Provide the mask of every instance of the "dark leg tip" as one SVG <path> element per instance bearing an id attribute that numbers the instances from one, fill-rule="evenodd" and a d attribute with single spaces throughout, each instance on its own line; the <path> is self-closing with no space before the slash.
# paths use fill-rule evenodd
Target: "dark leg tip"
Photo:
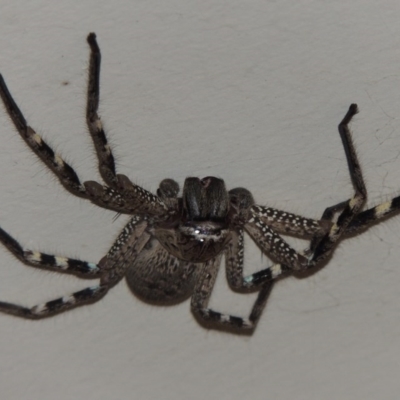
<path id="1" fill-rule="evenodd" d="M 89 34 L 87 38 L 87 41 L 90 46 L 93 52 L 94 51 L 99 52 L 99 47 L 97 43 L 96 36 L 97 35 L 93 32 L 89 33 Z"/>
<path id="2" fill-rule="evenodd" d="M 354 103 L 350 105 L 349 109 L 349 113 L 351 113 L 353 115 L 357 114 L 359 112 L 358 105 L 355 103 Z"/>
<path id="3" fill-rule="evenodd" d="M 8 90 L 4 79 L 1 73 L 0 75 L 0 87 L 2 91 L 3 92 L 9 93 L 8 92 Z"/>
<path id="4" fill-rule="evenodd" d="M 345 116 L 339 125 L 339 130 L 341 130 L 343 126 L 345 126 L 349 124 L 353 116 L 357 114 L 359 112 L 357 104 L 353 103 L 354 104 L 351 104 Z"/>

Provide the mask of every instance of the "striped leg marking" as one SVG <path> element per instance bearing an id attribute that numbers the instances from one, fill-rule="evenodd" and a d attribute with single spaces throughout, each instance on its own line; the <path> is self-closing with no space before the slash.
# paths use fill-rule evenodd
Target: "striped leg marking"
<path id="1" fill-rule="evenodd" d="M 375 224 L 380 222 L 385 219 L 399 213 L 400 211 L 400 195 L 391 200 L 361 212 L 355 216 L 349 224 L 344 234 L 346 236 L 353 235 L 369 228 Z M 335 213 L 344 209 L 348 202 L 342 202 L 326 209 L 322 218 L 332 220 Z"/>
<path id="2" fill-rule="evenodd" d="M 242 229 L 240 231 L 232 233 L 232 239 L 227 246 L 225 253 L 226 269 L 227 280 L 231 288 L 240 291 L 256 289 L 292 270 L 293 269 L 281 264 L 275 264 L 257 272 L 247 276 L 244 276 L 243 272 L 244 258 L 243 259 L 244 251 L 244 233 Z"/>
<path id="3" fill-rule="evenodd" d="M 77 175 L 70 165 L 63 160 L 61 156 L 54 152 L 50 146 L 28 125 L 22 113 L 10 93 L 1 74 L 0 75 L 0 96 L 2 99 L 7 112 L 15 126 L 21 137 L 34 152 L 58 178 L 63 186 L 74 195 L 81 197 L 85 197 L 85 187 L 81 184 Z"/>
<path id="4" fill-rule="evenodd" d="M 381 220 L 400 212 L 400 196 L 398 196 L 389 201 L 364 211 L 359 214 L 352 220 L 347 229 L 345 233 L 353 234 L 368 228 L 375 223 L 377 223 Z"/>
<path id="5" fill-rule="evenodd" d="M 366 200 L 367 193 L 361 170 L 355 149 L 348 126 L 352 118 L 358 111 L 357 104 L 352 104 L 344 118 L 339 125 L 339 132 L 341 136 L 348 164 L 351 179 L 355 189 L 355 194 L 349 201 L 343 202 L 336 205 L 325 210 L 321 221 L 329 223 L 335 212 L 340 212 L 337 222 L 332 224 L 329 230 L 325 235 L 321 237 L 321 232 L 317 232 L 311 242 L 311 253 L 308 262 L 300 264 L 301 268 L 310 269 L 329 256 L 333 251 L 336 244 L 343 234 L 351 232 L 351 224 L 354 223 L 357 229 L 372 215 L 373 217 L 382 218 L 392 211 L 392 202 L 383 204 L 370 210 L 360 213 L 361 210 Z M 284 262 L 281 264 L 277 264 L 254 274 L 246 278 L 249 286 L 261 284 L 266 281 L 277 278 L 285 272 L 291 269 L 295 269 L 295 265 L 291 262 Z M 266 231 L 259 222 L 255 220 L 257 226 L 264 235 Z M 303 257 L 310 254 L 308 249 L 298 256 Z M 400 203 L 394 198 L 396 205 Z M 262 242 L 260 247 L 264 248 Z"/>
<path id="6" fill-rule="evenodd" d="M 60 298 L 29 308 L 11 303 L 0 301 L 0 312 L 11 314 L 22 318 L 33 319 L 39 319 L 49 317 L 69 310 L 73 308 L 98 301 L 116 284 L 125 276 L 126 268 L 133 262 L 149 238 L 144 233 L 148 223 L 141 217 L 133 217 L 120 234 L 106 256 L 97 264 L 90 263 L 78 260 L 55 256 L 23 249 L 21 245 L 0 227 L 0 240 L 11 253 L 26 264 L 34 267 L 73 274 L 83 278 L 100 278 L 100 283 Z"/>
<path id="7" fill-rule="evenodd" d="M 54 271 L 73 274 L 83 278 L 88 278 L 92 279 L 100 277 L 100 269 L 97 264 L 70 258 L 62 257 L 29 250 L 24 250 L 20 244 L 17 241 L 1 228 L 0 229 L 0 242 L 17 258 L 24 263 L 29 266 L 46 269 Z"/>
<path id="8" fill-rule="evenodd" d="M 316 246 L 310 259 L 308 266 L 309 269 L 314 266 L 319 262 L 327 258 L 332 253 L 337 242 L 346 231 L 348 227 L 363 207 L 367 197 L 367 193 L 360 166 L 350 132 L 348 125 L 354 115 L 358 112 L 358 108 L 356 104 L 352 104 L 344 118 L 339 125 L 339 129 L 348 164 L 350 175 L 355 191 L 354 195 L 345 205 L 338 218 L 337 223 L 333 224 L 330 230 L 320 241 Z"/>
<path id="9" fill-rule="evenodd" d="M 198 318 L 200 322 L 212 323 L 214 328 L 216 324 L 225 327 L 247 331 L 252 331 L 255 327 L 261 314 L 269 295 L 272 286 L 272 282 L 263 285 L 253 306 L 250 314 L 248 318 L 244 318 L 218 312 L 208 308 L 208 303 L 213 289 L 220 265 L 221 255 L 214 259 L 204 263 L 202 271 L 196 284 L 194 292 L 191 299 L 191 309 L 194 315 Z"/>
<path id="10" fill-rule="evenodd" d="M 93 303 L 104 297 L 108 290 L 108 286 L 95 285 L 60 298 L 29 308 L 14 304 L 0 301 L 0 312 L 2 312 L 26 319 L 39 319 L 46 318 L 85 304 Z"/>
<path id="11" fill-rule="evenodd" d="M 95 34 L 91 32 L 87 38 L 88 45 L 89 43 L 91 50 L 89 65 L 89 71 L 86 114 L 87 125 L 95 147 L 99 163 L 99 171 L 105 183 L 109 186 L 115 188 L 117 187 L 117 181 L 115 167 L 115 163 L 113 155 L 102 125 L 98 112 L 100 89 L 100 72 L 101 56 L 100 49 L 97 43 Z"/>
<path id="12" fill-rule="evenodd" d="M 90 59 L 86 117 L 89 130 L 97 153 L 99 164 L 99 169 L 102 177 L 108 186 L 104 186 L 92 181 L 81 183 L 76 172 L 64 159 L 51 148 L 33 128 L 28 125 L 26 120 L 7 87 L 2 75 L 0 73 L 0 94 L 7 112 L 19 134 L 31 149 L 57 177 L 66 190 L 75 195 L 89 200 L 98 206 L 116 211 L 120 213 L 132 214 L 132 212 L 148 212 L 152 215 L 164 214 L 167 208 L 158 197 L 130 182 L 128 178 L 122 175 L 116 175 L 114 159 L 99 117 L 97 113 L 99 100 L 100 51 L 95 36 L 92 32 L 87 39 L 91 49 Z"/>

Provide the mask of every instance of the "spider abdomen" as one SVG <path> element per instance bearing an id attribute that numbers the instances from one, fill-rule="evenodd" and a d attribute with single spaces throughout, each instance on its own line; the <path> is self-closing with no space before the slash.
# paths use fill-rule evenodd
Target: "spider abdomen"
<path id="1" fill-rule="evenodd" d="M 145 246 L 134 262 L 127 271 L 126 278 L 128 285 L 132 292 L 147 302 L 158 304 L 168 304 L 181 302 L 189 297 L 193 292 L 197 276 L 198 276 L 199 266 L 194 263 L 182 261 L 171 255 L 160 243 L 154 236 Z"/>

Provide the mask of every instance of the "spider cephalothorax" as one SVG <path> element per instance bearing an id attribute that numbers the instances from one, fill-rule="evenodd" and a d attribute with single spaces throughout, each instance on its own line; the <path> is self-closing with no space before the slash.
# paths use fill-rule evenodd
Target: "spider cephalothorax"
<path id="1" fill-rule="evenodd" d="M 230 221 L 228 215 L 230 208 L 229 194 L 226 190 L 223 180 L 213 177 L 207 177 L 202 179 L 190 177 L 185 180 L 182 196 L 177 202 L 177 209 L 173 219 L 168 221 L 166 226 L 155 229 L 154 234 L 166 250 L 179 259 L 192 262 L 205 262 L 217 256 L 225 247 L 229 239 Z"/>
<path id="2" fill-rule="evenodd" d="M 132 216 L 108 252 L 98 264 L 26 250 L 4 230 L 0 228 L 0 240 L 10 252 L 27 265 L 99 280 L 98 284 L 60 298 L 29 308 L 6 302 L 0 302 L 0 311 L 25 318 L 38 319 L 51 316 L 84 304 L 96 302 L 124 277 L 132 291 L 148 302 L 165 304 L 178 302 L 191 296 L 191 309 L 200 321 L 210 322 L 217 326 L 226 326 L 251 332 L 256 325 L 266 301 L 274 279 L 292 271 L 312 268 L 331 255 L 338 241 L 345 236 L 359 232 L 400 209 L 400 197 L 365 211 L 361 211 L 367 195 L 361 171 L 348 127 L 349 122 L 357 112 L 357 106 L 352 104 L 339 127 L 355 192 L 350 199 L 326 209 L 319 221 L 264 206 L 256 205 L 250 192 L 242 187 L 227 191 L 223 180 L 215 177 L 196 178 L 190 177 L 185 180 L 181 196 L 178 183 L 171 179 L 163 179 L 155 195 L 132 183 L 127 176 L 116 173 L 114 159 L 98 114 L 99 94 L 100 53 L 95 34 L 91 33 L 87 38 L 91 49 L 88 85 L 86 116 L 88 128 L 99 160 L 99 171 L 105 184 L 90 181 L 81 183 L 73 168 L 51 149 L 27 123 L 0 74 L 0 94 L 7 112 L 19 133 L 33 151 L 53 172 L 68 191 L 101 207 Z M 222 257 L 225 261 L 228 282 L 232 289 L 240 291 L 258 290 L 259 294 L 248 318 L 235 317 L 208 309 L 208 304 Z M 270 256 L 278 263 L 248 276 L 243 276 L 244 231 L 248 233 L 263 252 Z M 310 239 L 310 246 L 302 252 L 296 252 L 279 234 L 294 235 Z"/>

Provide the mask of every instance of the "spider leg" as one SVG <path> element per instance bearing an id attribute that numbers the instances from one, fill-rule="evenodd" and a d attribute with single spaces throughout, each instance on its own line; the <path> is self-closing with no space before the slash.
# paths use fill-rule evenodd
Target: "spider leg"
<path id="1" fill-rule="evenodd" d="M 116 188 L 117 186 L 117 182 L 114 158 L 106 137 L 98 112 L 100 89 L 100 74 L 101 56 L 100 49 L 97 42 L 95 33 L 90 33 L 87 38 L 87 41 L 90 46 L 91 50 L 89 65 L 89 72 L 87 98 L 86 118 L 89 131 L 92 138 L 99 162 L 99 171 L 104 181 L 108 186 Z"/>
<path id="2" fill-rule="evenodd" d="M 253 205 L 249 210 L 249 217 L 245 225 L 245 229 L 264 252 L 269 253 L 279 262 L 284 265 L 291 266 L 292 269 L 302 269 L 307 267 L 308 261 L 304 256 L 309 252 L 299 253 L 290 246 L 278 233 L 293 235 L 303 237 L 312 236 L 311 249 L 314 243 L 318 243 L 321 239 L 331 228 L 334 225 L 328 217 L 335 207 L 325 210 L 321 220 L 316 220 L 307 218 L 280 210 L 268 207 Z M 283 272 L 279 269 L 279 273 Z"/>
<path id="3" fill-rule="evenodd" d="M 336 213 L 343 210 L 347 205 L 350 200 L 348 200 L 339 203 L 333 206 L 328 207 L 325 209 L 321 218 L 321 220 L 325 220 L 332 221 L 333 218 Z"/>
<path id="4" fill-rule="evenodd" d="M 279 233 L 299 236 L 303 237 L 326 233 L 331 227 L 330 218 L 323 218 L 320 220 L 315 220 L 280 210 L 268 207 L 257 205 L 253 205 L 249 211 L 252 216 L 262 220 L 267 225 L 275 230 Z"/>
<path id="5" fill-rule="evenodd" d="M 232 232 L 232 240 L 228 243 L 225 254 L 226 262 L 226 272 L 229 285 L 234 289 L 239 291 L 256 289 L 280 277 L 284 274 L 293 271 L 293 266 L 277 263 L 247 276 L 244 276 L 243 271 L 244 259 L 243 261 L 244 247 L 244 231 L 240 229 L 237 231 Z M 326 233 L 325 226 L 332 226 L 331 221 L 335 213 L 343 209 L 347 202 L 342 202 L 325 210 L 320 221 L 306 219 L 300 216 L 296 216 L 297 221 L 306 221 L 305 223 L 299 222 L 297 226 L 307 226 L 306 230 L 299 231 L 298 227 L 292 228 L 288 228 L 279 221 L 273 221 L 274 227 L 280 229 L 280 232 L 294 234 L 298 234 L 303 233 L 303 235 L 314 233 L 311 243 L 310 248 L 303 250 L 299 255 L 304 256 L 310 254 L 312 250 L 321 239 L 321 234 Z M 315 222 L 323 222 L 326 221 L 330 224 L 315 224 Z M 277 209 L 278 215 L 284 212 Z M 287 222 L 293 221 L 292 216 Z M 263 221 L 269 222 L 264 217 Z M 293 215 L 288 213 L 283 213 L 286 215 Z M 261 228 L 259 235 L 263 232 Z"/>
<path id="6" fill-rule="evenodd" d="M 244 246 L 243 237 L 243 231 L 232 233 L 232 241 L 228 244 L 225 255 L 226 259 L 226 272 L 229 285 L 234 289 L 239 291 L 246 290 L 253 290 L 264 286 L 270 283 L 272 284 L 274 280 L 288 273 L 293 272 L 294 268 L 288 265 L 280 263 L 276 263 L 247 276 L 243 276 L 243 250 Z M 310 253 L 310 249 L 305 249 L 304 251 L 298 254 L 303 257 L 304 257 Z"/>
<path id="7" fill-rule="evenodd" d="M 251 312 L 248 318 L 244 318 L 218 312 L 208 308 L 208 304 L 215 282 L 218 272 L 222 255 L 220 255 L 215 258 L 205 263 L 204 264 L 198 280 L 195 286 L 194 292 L 191 299 L 191 309 L 193 313 L 200 322 L 209 323 L 246 331 L 253 330 L 257 323 L 267 300 L 272 287 L 272 282 L 268 282 L 262 287 L 254 304 Z"/>
<path id="8" fill-rule="evenodd" d="M 0 229 L 0 242 L 17 258 L 25 264 L 29 266 L 65 273 L 69 273 L 84 278 L 94 279 L 100 277 L 100 269 L 97 264 L 70 258 L 46 254 L 29 250 L 24 250 L 22 246 L 17 241 L 1 228 Z"/>
<path id="9" fill-rule="evenodd" d="M 239 290 L 246 288 L 245 279 L 243 275 L 244 255 L 244 233 L 242 228 L 237 231 L 231 231 L 231 239 L 226 248 L 225 253 L 226 275 L 229 286 L 234 289 Z"/>
<path id="10" fill-rule="evenodd" d="M 220 259 L 216 259 L 206 264 L 192 300 L 192 309 L 196 316 L 205 321 L 213 321 L 231 326 L 250 329 L 254 327 L 263 309 L 274 280 L 284 273 L 294 269 L 303 269 L 312 267 L 330 255 L 341 235 L 366 227 L 371 223 L 400 209 L 400 197 L 361 213 L 367 194 L 361 171 L 348 126 L 351 119 L 357 112 L 357 106 L 353 104 L 339 126 L 339 131 L 341 135 L 349 167 L 350 174 L 355 190 L 354 196 L 348 201 L 342 202 L 325 210 L 318 225 L 301 217 L 295 218 L 290 214 L 267 208 L 254 206 L 250 209 L 250 218 L 244 227 L 264 252 L 270 253 L 281 262 L 247 277 L 243 277 L 243 229 L 232 232 L 232 239 L 225 250 L 227 279 L 231 287 L 238 289 L 249 289 L 261 286 L 261 290 L 249 318 L 245 319 L 219 313 L 207 308 L 208 303 L 215 281 L 218 270 Z M 295 252 L 270 226 L 283 233 L 296 234 L 312 234 L 311 249 L 307 249 L 300 253 Z M 335 214 L 341 211 L 336 223 L 331 222 Z M 309 261 L 304 257 L 311 254 Z"/>
<path id="11" fill-rule="evenodd" d="M 232 232 L 232 239 L 228 244 L 225 251 L 226 273 L 228 283 L 231 288 L 239 291 L 256 289 L 268 282 L 272 281 L 283 274 L 283 273 L 291 271 L 292 269 L 282 264 L 275 264 L 245 277 L 243 273 L 244 257 L 243 259 L 244 251 L 244 233 L 242 229 Z"/>
<path id="12" fill-rule="evenodd" d="M 167 210 L 166 205 L 156 196 L 131 182 L 125 175 L 116 174 L 115 163 L 111 148 L 107 140 L 98 111 L 100 96 L 100 74 L 101 56 L 100 49 L 97 42 L 95 33 L 90 33 L 87 38 L 91 51 L 90 55 L 87 98 L 86 118 L 87 124 L 97 155 L 99 163 L 99 171 L 103 179 L 107 186 L 103 186 L 96 182 L 92 181 L 85 182 L 84 185 L 88 193 L 97 204 L 107 208 L 111 205 L 115 207 L 115 202 L 128 213 L 144 213 L 152 215 L 164 214 Z"/>
<path id="13" fill-rule="evenodd" d="M 99 278 L 101 274 L 101 268 L 96 264 L 64 257 L 55 256 L 23 249 L 21 245 L 5 231 L 0 228 L 0 240 L 4 245 L 13 255 L 24 263 L 29 266 L 50 270 L 58 272 L 70 273 L 82 278 L 88 278 L 90 279 Z M 23 318 L 30 319 L 39 319 L 46 318 L 82 305 L 95 302 L 102 298 L 108 292 L 109 286 L 101 284 L 92 286 L 87 288 L 59 298 L 30 308 L 11 303 L 0 301 L 0 311 L 9 314 Z"/>
<path id="14" fill-rule="evenodd" d="M 69 295 L 52 300 L 42 304 L 39 304 L 30 308 L 11 303 L 0 301 L 0 311 L 9 314 L 19 317 L 29 319 L 40 319 L 52 316 L 82 305 L 93 303 L 105 296 L 109 288 L 105 285 L 95 285 L 73 293 Z"/>
<path id="15" fill-rule="evenodd" d="M 327 207 L 324 211 L 322 216 L 321 217 L 321 223 L 322 221 L 326 222 L 330 222 L 330 227 L 334 226 L 333 225 L 333 219 L 336 213 L 343 210 L 347 205 L 350 200 L 346 201 L 344 201 L 337 204 L 333 206 Z M 323 236 L 328 232 L 326 230 L 325 232 L 319 233 L 314 234 L 314 235 L 311 240 L 309 248 L 304 251 L 303 254 L 310 255 L 313 253 L 316 247 L 321 240 Z"/>
<path id="16" fill-rule="evenodd" d="M 257 288 L 287 271 L 304 268 L 308 261 L 304 253 L 297 253 L 277 232 L 300 236 L 312 236 L 321 237 L 329 230 L 332 225 L 331 221 L 325 220 L 315 220 L 279 210 L 254 204 L 251 194 L 246 189 L 238 188 L 230 190 L 231 201 L 240 211 L 244 222 L 244 228 L 263 251 L 270 254 L 281 263 L 267 268 L 246 277 L 243 276 L 244 233 L 240 223 L 236 229 L 232 231 L 231 240 L 227 245 L 225 252 L 227 280 L 232 289 L 241 290 Z"/>
<path id="17" fill-rule="evenodd" d="M 168 212 L 168 207 L 161 199 L 150 192 L 131 182 L 125 175 L 117 174 L 118 186 L 117 190 L 93 181 L 86 181 L 84 184 L 87 194 L 89 200 L 98 206 L 116 211 L 120 213 L 135 214 L 141 214 L 156 216 L 164 215 Z M 169 210 L 172 214 L 175 211 Z"/>
<path id="18" fill-rule="evenodd" d="M 364 211 L 355 216 L 349 225 L 346 231 L 346 234 L 353 234 L 365 229 L 376 223 L 380 222 L 380 220 L 384 219 L 394 214 L 399 213 L 400 209 L 400 195 L 391 200 L 383 203 L 379 205 Z"/>
<path id="19" fill-rule="evenodd" d="M 40 319 L 52 316 L 80 306 L 93 303 L 99 300 L 124 277 L 127 270 L 132 264 L 147 242 L 150 237 L 145 231 L 149 223 L 144 218 L 134 216 L 128 223 L 118 237 L 106 256 L 102 258 L 98 264 L 90 264 L 81 261 L 52 256 L 41 253 L 35 253 L 23 250 L 20 244 L 8 234 L 0 228 L 0 240 L 12 254 L 28 265 L 65 272 L 71 272 L 81 277 L 100 278 L 99 284 L 91 286 L 68 295 L 35 306 L 30 308 L 11 303 L 0 301 L 0 312 L 11 314 L 25 319 Z M 95 274 L 89 277 L 90 273 Z"/>
<path id="20" fill-rule="evenodd" d="M 350 222 L 344 234 L 346 236 L 356 234 L 371 227 L 372 226 L 391 216 L 400 212 L 400 195 L 388 201 L 358 213 Z M 348 202 L 346 201 L 337 204 L 326 209 L 321 219 L 332 220 L 335 213 L 344 209 Z"/>
<path id="21" fill-rule="evenodd" d="M 333 224 L 329 231 L 316 245 L 309 260 L 307 268 L 311 268 L 321 261 L 327 258 L 332 252 L 337 242 L 346 231 L 348 227 L 363 207 L 367 197 L 367 193 L 361 170 L 355 149 L 348 126 L 352 118 L 358 111 L 357 104 L 352 104 L 338 128 L 340 133 L 346 156 L 348 164 L 350 175 L 355 191 L 353 197 L 347 202 L 345 202 L 344 207 L 339 216 L 337 222 Z"/>
<path id="22" fill-rule="evenodd" d="M 243 276 L 243 271 L 244 233 L 242 229 L 237 232 L 233 232 L 231 241 L 228 245 L 226 251 L 226 270 L 228 283 L 234 290 L 249 290 L 258 288 L 268 282 L 272 281 L 293 270 L 293 268 L 283 264 L 277 263 L 247 276 Z M 349 201 L 345 201 L 325 209 L 320 221 L 326 221 L 331 222 L 335 214 L 343 209 Z M 311 254 L 321 239 L 321 230 L 316 230 L 315 235 L 311 241 L 310 248 L 303 250 L 300 254 L 304 256 Z M 364 213 L 369 213 L 376 208 L 383 207 L 386 203 L 361 213 L 357 215 L 353 222 L 359 217 L 362 217 Z M 352 232 L 351 225 L 345 233 Z M 377 214 L 376 210 L 373 214 Z"/>
<path id="23" fill-rule="evenodd" d="M 239 258 L 240 251 L 236 250 L 234 240 L 231 252 L 232 265 L 228 265 L 229 270 L 228 279 L 233 287 L 240 288 L 252 288 L 274 279 L 291 270 L 312 268 L 331 254 L 336 244 L 340 238 L 351 230 L 351 224 L 358 215 L 359 220 L 355 219 L 361 225 L 367 220 L 369 215 L 380 216 L 391 209 L 391 204 L 386 203 L 360 214 L 359 213 L 365 202 L 367 194 L 360 167 L 348 125 L 352 117 L 358 112 L 356 104 L 352 104 L 339 126 L 339 132 L 341 136 L 349 168 L 350 176 L 355 189 L 355 195 L 348 201 L 342 202 L 325 210 L 322 217 L 321 222 L 330 224 L 330 229 L 324 234 L 325 226 L 321 225 L 322 230 L 315 230 L 310 247 L 299 254 L 293 249 L 277 234 L 272 231 L 265 222 L 279 228 L 279 216 L 282 220 L 282 215 L 272 211 L 267 216 L 267 210 L 254 205 L 250 210 L 250 218 L 244 227 L 264 252 L 270 253 L 277 259 L 279 263 L 244 278 L 241 271 L 243 260 Z M 334 213 L 341 211 L 336 223 L 331 223 Z M 240 235 L 236 247 L 240 250 Z M 310 224 L 302 222 L 302 228 Z M 303 220 L 297 219 L 295 225 Z M 235 252 L 238 254 L 235 261 Z"/>
<path id="24" fill-rule="evenodd" d="M 102 185 L 93 181 L 81 183 L 74 169 L 41 138 L 28 123 L 12 96 L 1 74 L 0 75 L 0 94 L 6 110 L 19 134 L 32 150 L 57 177 L 62 185 L 71 193 L 77 196 L 88 200 L 101 207 L 123 213 L 144 213 L 152 215 L 164 215 L 169 208 L 156 196 L 131 182 L 125 175 L 115 175 L 114 160 L 97 113 L 99 89 L 98 82 L 99 78 L 100 56 L 94 34 L 89 34 L 88 41 L 92 49 L 90 61 L 87 112 L 87 122 L 95 146 L 99 161 L 99 169 L 103 178 L 111 187 Z"/>
<path id="25" fill-rule="evenodd" d="M 360 212 L 356 215 L 354 217 L 349 224 L 344 234 L 346 236 L 355 234 L 367 229 L 372 226 L 391 216 L 400 212 L 400 196 L 397 196 L 388 201 Z M 332 221 L 335 214 L 345 208 L 350 200 L 348 200 L 327 208 L 322 215 L 321 220 Z"/>
<path id="26" fill-rule="evenodd" d="M 363 211 L 356 215 L 354 217 L 349 224 L 343 236 L 347 236 L 358 233 L 363 230 L 365 230 L 384 219 L 400 211 L 400 196 L 398 196 L 389 201 Z M 350 200 L 348 200 L 326 208 L 320 220 L 332 221 L 336 213 L 337 213 L 345 208 Z M 315 236 L 312 240 L 309 253 L 315 248 L 321 237 Z"/>
<path id="27" fill-rule="evenodd" d="M 272 255 L 278 262 L 289 266 L 293 269 L 301 269 L 306 267 L 308 262 L 307 258 L 295 250 L 277 233 L 271 228 L 260 218 L 255 213 L 251 213 L 250 219 L 248 221 L 245 226 L 245 230 L 249 234 L 264 253 Z"/>
<path id="28" fill-rule="evenodd" d="M 367 198 L 367 193 L 361 170 L 348 125 L 353 117 L 358 111 L 357 104 L 352 104 L 338 127 L 345 152 L 351 179 L 355 190 L 353 197 L 348 201 L 342 202 L 325 210 L 322 217 L 322 221 L 330 222 L 336 212 L 341 211 L 338 217 L 337 222 L 332 224 L 328 232 L 323 235 L 316 233 L 312 239 L 310 249 L 304 251 L 303 254 L 309 256 L 307 263 L 293 264 L 293 262 L 283 262 L 282 264 L 295 269 L 299 265 L 301 270 L 311 268 L 328 257 L 333 251 L 335 246 L 342 236 L 344 234 L 348 233 L 348 227 L 360 212 Z M 387 207 L 384 205 L 377 209 L 383 212 Z M 256 225 L 264 232 L 264 228 L 262 228 L 258 222 Z M 299 255 L 298 260 L 303 261 Z M 285 269 L 281 268 L 281 274 Z"/>
<path id="29" fill-rule="evenodd" d="M 0 94 L 7 112 L 19 133 L 22 138 L 35 153 L 58 178 L 64 187 L 73 194 L 80 197 L 86 197 L 86 190 L 79 180 L 77 175 L 70 165 L 63 160 L 60 155 L 56 154 L 30 126 L 29 127 L 22 113 L 11 95 L 1 74 L 0 75 Z"/>
<path id="30" fill-rule="evenodd" d="M 354 196 L 348 201 L 340 203 L 325 210 L 321 222 L 331 224 L 330 229 L 325 233 L 322 231 L 316 231 L 311 241 L 310 249 L 305 250 L 302 254 L 298 253 L 293 249 L 276 233 L 264 223 L 265 217 L 261 218 L 260 213 L 250 209 L 250 218 L 245 226 L 246 231 L 250 234 L 263 251 L 267 253 L 270 252 L 280 263 L 279 267 L 272 267 L 268 273 L 261 271 L 256 277 L 262 280 L 267 279 L 272 270 L 275 276 L 279 276 L 286 268 L 295 269 L 306 269 L 311 268 L 328 257 L 333 251 L 335 246 L 339 240 L 347 231 L 348 227 L 360 211 L 366 201 L 367 193 L 358 159 L 348 126 L 352 118 L 358 111 L 356 104 L 352 104 L 338 127 L 343 144 L 348 164 L 350 175 L 355 191 Z M 336 223 L 331 223 L 330 220 L 336 212 L 341 210 Z M 385 209 L 385 205 L 380 208 Z"/>

